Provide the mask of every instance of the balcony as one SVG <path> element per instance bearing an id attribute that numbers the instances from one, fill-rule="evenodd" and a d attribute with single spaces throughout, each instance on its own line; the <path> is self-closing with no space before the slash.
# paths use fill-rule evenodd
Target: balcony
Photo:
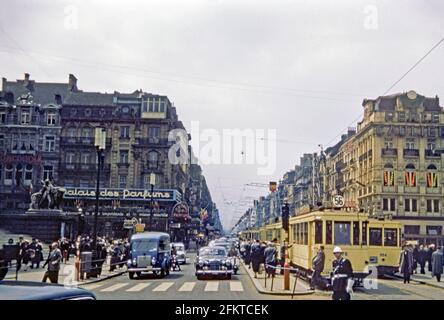
<path id="1" fill-rule="evenodd" d="M 443 150 L 434 150 L 426 149 L 425 152 L 425 157 L 428 158 L 435 158 L 440 159 L 443 152 Z"/>
<path id="2" fill-rule="evenodd" d="M 168 147 L 174 144 L 173 143 L 173 142 L 168 141 L 168 139 L 166 138 L 136 138 L 136 146 L 145 147 Z"/>
<path id="3" fill-rule="evenodd" d="M 381 152 L 382 156 L 391 157 L 397 157 L 397 149 L 395 148 L 385 148 L 381 149 Z"/>
<path id="4" fill-rule="evenodd" d="M 75 171 L 80 173 L 85 172 L 96 172 L 97 170 L 97 164 L 95 163 L 90 163 L 86 164 L 80 163 L 62 163 L 60 166 L 60 171 L 66 171 L 70 172 L 71 171 Z M 111 164 L 104 164 L 101 171 L 110 171 L 111 166 L 109 165 Z"/>
<path id="5" fill-rule="evenodd" d="M 419 150 L 417 149 L 404 149 L 403 152 L 403 156 L 406 157 L 419 157 Z"/>

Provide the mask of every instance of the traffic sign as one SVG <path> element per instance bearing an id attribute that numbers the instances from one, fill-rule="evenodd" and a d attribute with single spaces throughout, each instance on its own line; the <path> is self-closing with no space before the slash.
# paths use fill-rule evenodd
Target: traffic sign
<path id="1" fill-rule="evenodd" d="M 344 197 L 340 195 L 337 195 L 333 197 L 333 203 L 334 207 L 341 208 L 343 207 L 345 203 L 344 198 Z"/>

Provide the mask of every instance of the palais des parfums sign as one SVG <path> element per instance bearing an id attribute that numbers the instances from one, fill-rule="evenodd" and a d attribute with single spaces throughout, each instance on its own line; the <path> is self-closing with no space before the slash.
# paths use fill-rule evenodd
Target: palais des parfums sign
<path id="1" fill-rule="evenodd" d="M 116 200 L 151 201 L 151 191 L 144 189 L 102 189 L 99 195 L 99 199 L 104 200 Z M 96 190 L 93 188 L 75 188 L 65 187 L 66 191 L 64 195 L 64 199 L 96 199 Z M 161 190 L 154 190 L 153 195 L 153 201 L 180 201 L 181 196 L 177 190 L 167 189 L 163 189 Z"/>

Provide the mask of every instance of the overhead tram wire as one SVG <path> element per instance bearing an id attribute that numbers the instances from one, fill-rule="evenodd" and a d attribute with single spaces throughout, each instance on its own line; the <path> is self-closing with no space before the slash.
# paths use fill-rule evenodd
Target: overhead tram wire
<path id="1" fill-rule="evenodd" d="M 444 38 L 441 38 L 430 50 L 417 61 L 397 80 L 382 94 L 382 96 L 386 95 L 388 93 L 412 71 L 429 55 L 440 45 L 444 42 Z M 364 113 L 362 112 L 361 112 L 358 118 L 354 120 L 344 129 L 337 135 L 326 144 L 323 146 L 327 147 L 333 142 L 344 132 L 351 126 L 352 126 L 360 119 L 361 119 Z"/>

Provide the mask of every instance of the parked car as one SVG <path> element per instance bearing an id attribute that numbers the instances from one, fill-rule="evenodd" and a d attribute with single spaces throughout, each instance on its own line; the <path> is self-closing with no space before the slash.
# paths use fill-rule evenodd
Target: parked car
<path id="1" fill-rule="evenodd" d="M 186 264 L 187 262 L 187 252 L 186 252 L 184 243 L 180 242 L 176 242 L 178 243 L 172 243 L 172 247 L 174 246 L 177 254 L 176 259 L 179 264 Z"/>
<path id="2" fill-rule="evenodd" d="M 26 281 L 15 281 L 5 280 L 0 282 L 0 300 L 96 300 L 95 294 L 87 290 L 79 288 L 71 288 L 63 285 Z"/>
<path id="3" fill-rule="evenodd" d="M 129 278 L 133 279 L 135 274 L 139 277 L 144 272 L 151 272 L 155 275 L 159 274 L 162 276 L 169 275 L 169 272 L 171 264 L 171 251 L 170 238 L 168 234 L 159 232 L 144 232 L 132 236 L 130 242 L 130 251 L 127 263 Z"/>
<path id="4" fill-rule="evenodd" d="M 199 281 L 203 276 L 221 277 L 225 277 L 230 279 L 234 271 L 232 261 L 228 256 L 227 252 L 225 248 L 220 246 L 212 246 L 210 247 L 204 247 L 199 250 L 196 260 L 195 265 L 195 273 Z"/>

